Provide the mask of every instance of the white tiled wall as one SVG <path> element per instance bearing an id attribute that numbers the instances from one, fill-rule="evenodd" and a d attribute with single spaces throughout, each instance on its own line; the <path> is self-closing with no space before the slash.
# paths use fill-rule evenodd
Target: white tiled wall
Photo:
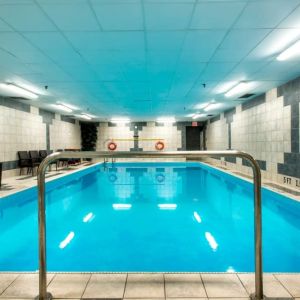
<path id="1" fill-rule="evenodd" d="M 30 106 L 30 113 L 11 108 L 0 106 L 0 161 L 2 162 L 18 160 L 17 151 L 41 150 L 47 148 L 46 143 L 46 125 L 43 121 L 43 117 L 39 115 L 39 109 L 35 107 Z M 78 123 L 74 124 L 66 122 L 60 120 L 60 115 L 57 115 L 56 118 L 50 126 L 50 143 L 51 149 L 66 148 L 80 148 L 81 139 L 80 134 L 80 128 Z M 3 177 L 12 176 L 18 174 L 18 170 L 8 170 L 3 172 Z"/>
<path id="2" fill-rule="evenodd" d="M 131 129 L 129 127 L 124 124 L 121 124 L 117 126 L 110 127 L 109 128 L 108 123 L 100 123 L 99 127 L 98 128 L 98 138 L 97 143 L 96 150 L 101 151 L 106 151 L 108 143 L 113 140 L 117 145 L 117 150 L 120 151 L 130 151 L 128 150 L 134 146 L 134 145 L 133 141 L 117 141 L 117 139 L 132 139 L 133 135 L 133 132 L 129 130 Z"/>
<path id="3" fill-rule="evenodd" d="M 241 150 L 250 153 L 255 159 L 266 161 L 266 171 L 262 173 L 263 177 L 272 181 L 282 183 L 284 176 L 277 173 L 277 163 L 284 163 L 284 152 L 290 152 L 291 148 L 291 121 L 290 106 L 284 106 L 283 101 L 283 97 L 277 97 L 277 88 L 266 93 L 266 102 L 243 111 L 241 105 L 236 107 L 236 112 L 233 116 L 233 121 L 231 124 L 231 149 Z M 207 125 L 206 137 L 208 150 L 221 150 L 228 149 L 228 127 L 223 113 L 220 120 Z M 252 173 L 250 168 L 242 165 L 242 160 L 237 158 L 237 164 L 225 163 L 229 166 L 245 173 Z"/>
<path id="4" fill-rule="evenodd" d="M 167 124 L 163 126 L 156 126 L 154 122 L 147 122 L 147 126 L 143 126 L 142 130 L 139 130 L 139 147 L 146 151 L 155 151 L 155 143 L 159 140 L 163 141 L 165 145 L 164 150 L 168 151 L 175 151 L 181 147 L 181 131 L 177 130 L 176 125 Z M 117 145 L 117 150 L 124 151 L 128 151 L 134 147 L 134 143 L 133 139 L 134 131 L 130 131 L 130 127 L 123 124 L 112 127 L 108 127 L 108 123 L 100 123 L 98 129 L 98 133 L 97 150 L 103 151 L 107 150 L 107 146 L 109 142 L 113 140 Z M 120 139 L 126 139 L 124 140 L 118 140 Z"/>
<path id="5" fill-rule="evenodd" d="M 0 161 L 12 161 L 17 160 L 17 151 L 28 150 L 42 149 L 46 149 L 46 125 L 42 123 L 42 117 L 34 113 L 29 113 L 5 107 L 6 106 L 0 106 Z"/>
<path id="6" fill-rule="evenodd" d="M 138 136 L 142 139 L 156 139 L 149 141 L 140 141 L 139 146 L 143 148 L 144 151 L 155 151 L 155 145 L 158 140 L 157 139 L 161 140 L 165 144 L 164 151 L 175 151 L 181 147 L 181 132 L 177 130 L 176 124 L 166 124 L 163 126 L 156 126 L 154 122 L 148 122 L 146 128 L 145 126 Z"/>
<path id="7" fill-rule="evenodd" d="M 60 115 L 56 114 L 52 124 L 50 126 L 50 148 L 54 150 L 59 149 L 80 149 L 81 147 L 81 139 L 80 126 L 78 121 L 77 119 L 75 124 L 74 124 L 63 121 L 61 121 L 61 119 Z"/>

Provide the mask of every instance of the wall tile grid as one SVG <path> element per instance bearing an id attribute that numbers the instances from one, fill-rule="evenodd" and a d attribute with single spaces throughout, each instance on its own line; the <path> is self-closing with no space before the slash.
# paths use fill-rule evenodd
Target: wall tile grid
<path id="1" fill-rule="evenodd" d="M 80 126 L 78 120 L 76 120 L 75 124 L 66 121 L 62 121 L 60 115 L 56 114 L 54 120 L 53 118 L 52 123 L 50 126 L 50 148 L 53 149 L 80 149 L 81 147 L 81 139 Z"/>
<path id="2" fill-rule="evenodd" d="M 181 147 L 181 131 L 177 130 L 177 124 L 161 126 L 154 122 L 136 122 L 136 123 L 116 125 L 103 122 L 99 124 L 98 133 L 97 150 L 101 151 L 105 151 L 109 142 L 113 140 L 117 145 L 117 150 L 124 151 L 155 151 L 155 143 L 159 140 L 145 140 L 148 139 L 157 139 L 162 140 L 165 144 L 165 150 L 174 151 Z M 133 139 L 135 135 L 140 141 L 120 141 L 117 139 Z"/>
<path id="3" fill-rule="evenodd" d="M 294 151 L 292 148 L 292 139 L 296 139 L 299 144 L 299 113 L 298 118 L 296 136 L 293 128 L 295 123 L 291 120 L 292 113 L 291 109 L 292 105 L 287 105 L 284 93 L 278 93 L 279 88 L 275 88 L 265 94 L 236 107 L 236 111 L 232 116 L 232 122 L 226 122 L 226 113 L 222 113 L 219 121 L 212 122 L 208 121 L 206 133 L 208 150 L 236 149 L 245 151 L 251 154 L 258 162 L 262 170 L 262 175 L 265 179 L 279 183 L 288 185 L 295 188 L 300 188 L 299 173 L 300 168 L 299 151 L 295 146 L 296 142 L 294 142 Z M 234 169 L 244 173 L 252 174 L 252 170 L 247 166 L 247 162 L 239 158 L 236 159 L 236 163 L 231 163 L 222 158 L 221 162 L 214 159 L 210 160 L 218 164 L 225 164 Z M 298 102 L 299 106 L 299 100 L 296 96 L 291 103 Z M 286 157 L 293 157 L 293 165 Z M 293 86 L 300 91 L 300 85 L 294 84 Z M 298 78 L 296 81 L 300 82 Z M 290 84 L 288 82 L 285 86 Z"/>
<path id="4" fill-rule="evenodd" d="M 0 161 L 3 162 L 3 177 L 14 176 L 18 174 L 18 160 L 17 151 L 23 151 L 48 149 L 67 148 L 80 148 L 81 141 L 80 134 L 80 128 L 78 123 L 74 124 L 65 121 L 61 121 L 61 116 L 35 107 L 2 97 L 0 97 Z"/>

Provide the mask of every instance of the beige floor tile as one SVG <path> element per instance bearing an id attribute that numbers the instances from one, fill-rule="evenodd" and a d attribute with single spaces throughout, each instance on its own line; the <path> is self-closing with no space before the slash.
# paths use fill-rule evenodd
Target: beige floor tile
<path id="1" fill-rule="evenodd" d="M 293 297 L 300 297 L 300 274 L 281 274 L 279 275 L 275 275 L 275 276 L 285 287 Z"/>
<path id="2" fill-rule="evenodd" d="M 212 297 L 247 297 L 248 295 L 247 291 L 244 288 L 236 274 L 201 274 L 207 294 L 209 298 Z"/>
<path id="3" fill-rule="evenodd" d="M 38 294 L 38 274 L 22 274 L 17 277 L 17 278 L 4 292 L 1 296 L 1 298 L 9 297 L 10 298 L 33 298 L 37 296 Z M 51 281 L 54 275 L 53 274 L 49 274 L 48 273 L 47 278 L 48 283 Z"/>
<path id="4" fill-rule="evenodd" d="M 281 297 L 286 298 L 291 296 L 278 280 L 271 274 L 265 274 L 263 278 L 264 295 L 268 297 Z M 255 289 L 255 278 L 254 274 L 238 274 L 238 275 L 249 294 L 250 294 L 254 293 Z"/>
<path id="5" fill-rule="evenodd" d="M 165 283 L 166 297 L 173 297 L 181 298 L 188 297 L 193 297 L 197 298 L 206 297 L 206 294 L 201 279 L 200 274 L 165 274 Z"/>
<path id="6" fill-rule="evenodd" d="M 125 274 L 93 274 L 88 284 L 84 293 L 83 298 L 123 298 L 125 286 L 126 279 L 127 275 Z"/>
<path id="7" fill-rule="evenodd" d="M 219 298 L 208 298 L 208 300 L 231 300 L 229 299 L 234 300 L 249 300 L 249 297 L 233 297 L 225 298 L 221 298 L 217 297 Z"/>
<path id="8" fill-rule="evenodd" d="M 4 290 L 8 288 L 8 287 L 18 276 L 18 274 L 8 273 L 4 273 L 6 274 L 0 274 L 0 295 L 2 294 Z"/>
<path id="9" fill-rule="evenodd" d="M 170 298 L 166 298 L 166 300 L 207 300 L 209 299 L 204 297 L 199 298 L 195 297 L 197 298 L 193 297 L 189 297 L 185 298 L 183 297 L 177 298 L 174 297 Z"/>
<path id="10" fill-rule="evenodd" d="M 89 279 L 90 279 L 91 275 L 89 274 L 57 274 L 53 280 L 50 284 L 47 291 L 51 292 L 54 298 L 80 298 L 83 294 Z"/>
<path id="11" fill-rule="evenodd" d="M 165 298 L 164 287 L 164 281 L 163 274 L 128 274 L 127 282 L 125 290 L 125 298 Z"/>

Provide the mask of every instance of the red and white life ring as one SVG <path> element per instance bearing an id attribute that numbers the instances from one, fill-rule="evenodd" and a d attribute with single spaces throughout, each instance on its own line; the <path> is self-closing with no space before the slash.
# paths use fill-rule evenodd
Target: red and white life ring
<path id="1" fill-rule="evenodd" d="M 163 142 L 162 141 L 158 141 L 155 145 L 155 149 L 159 151 L 162 151 L 163 150 L 165 146 Z"/>
<path id="2" fill-rule="evenodd" d="M 109 142 L 107 146 L 108 150 L 113 151 L 115 151 L 117 148 L 117 144 L 113 142 Z"/>

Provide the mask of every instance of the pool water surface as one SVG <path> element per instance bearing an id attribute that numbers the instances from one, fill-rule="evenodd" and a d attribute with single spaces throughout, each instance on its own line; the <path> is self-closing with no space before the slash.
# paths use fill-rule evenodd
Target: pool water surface
<path id="1" fill-rule="evenodd" d="M 105 165 L 101 164 L 54 181 L 47 185 L 46 209 L 47 223 L 47 262 L 49 271 L 164 272 L 254 272 L 254 224 L 253 187 L 250 183 L 200 163 L 116 163 Z M 37 204 L 36 187 L 0 200 L 0 271 L 37 271 Z M 263 267 L 265 272 L 300 272 L 300 203 L 263 188 Z"/>

